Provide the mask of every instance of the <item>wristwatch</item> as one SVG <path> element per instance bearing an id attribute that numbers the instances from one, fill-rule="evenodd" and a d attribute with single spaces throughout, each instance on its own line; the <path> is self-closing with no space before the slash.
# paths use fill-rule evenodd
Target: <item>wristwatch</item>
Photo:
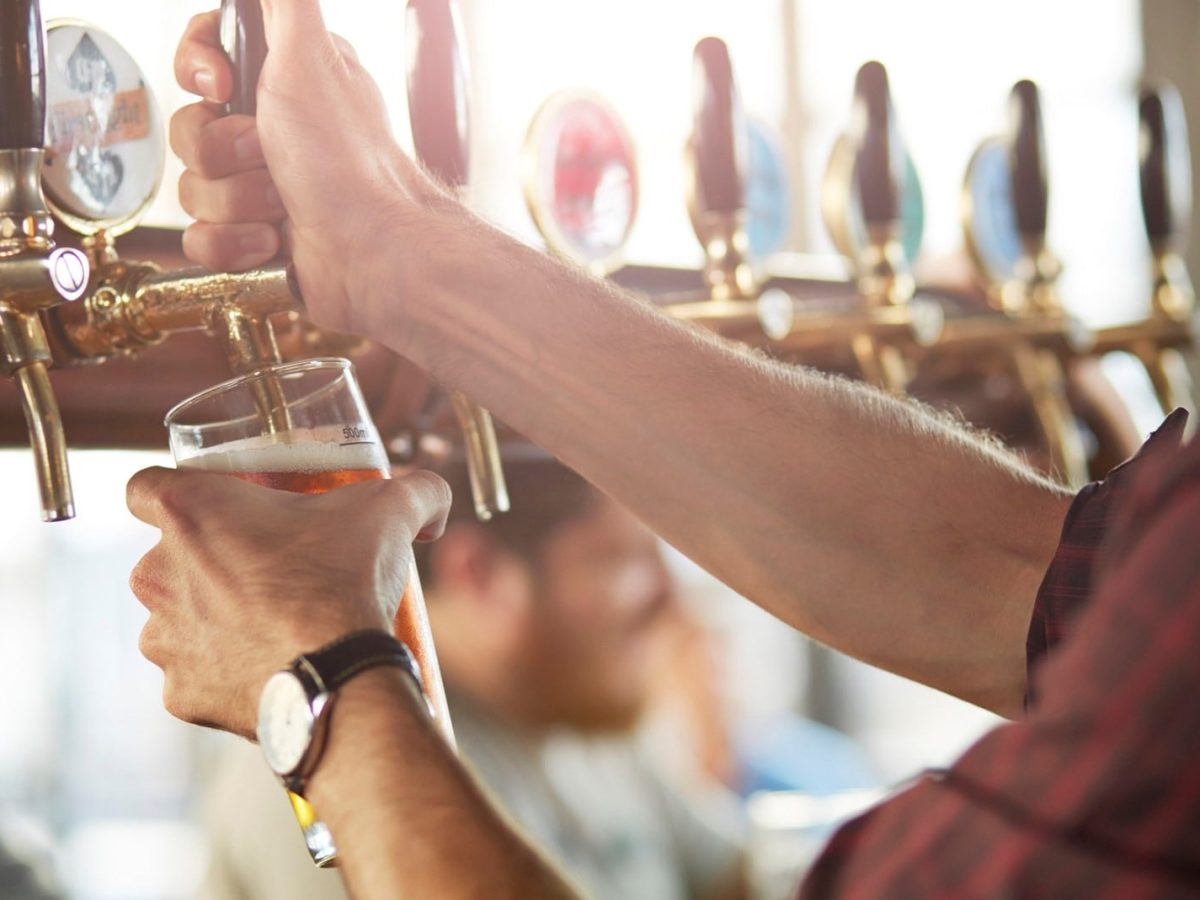
<path id="1" fill-rule="evenodd" d="M 408 680 L 426 707 L 420 671 L 410 650 L 392 635 L 377 629 L 352 633 L 313 652 L 299 656 L 285 669 L 274 674 L 265 684 L 260 697 L 257 725 L 257 738 L 268 765 L 293 793 L 303 796 L 306 784 L 320 759 L 326 740 L 330 716 L 337 689 L 359 673 L 378 666 L 396 666 L 408 673 Z"/>

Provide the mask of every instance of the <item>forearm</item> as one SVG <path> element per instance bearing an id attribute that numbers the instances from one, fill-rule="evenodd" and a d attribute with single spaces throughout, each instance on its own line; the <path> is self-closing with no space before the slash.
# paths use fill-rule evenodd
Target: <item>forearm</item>
<path id="1" fill-rule="evenodd" d="M 852 655 L 998 710 L 1015 711 L 1024 690 L 1024 642 L 1033 596 L 1056 542 L 1068 498 L 1007 455 L 920 408 L 802 369 L 774 364 L 675 323 L 630 296 L 566 268 L 449 208 L 422 249 L 421 275 L 407 273 L 412 294 L 399 315 L 383 312 L 396 298 L 379 290 L 375 334 L 477 400 L 627 505 L 659 533 L 734 588 L 803 631 Z M 396 282 L 386 273 L 375 280 L 382 287 Z"/>
<path id="2" fill-rule="evenodd" d="M 356 900 L 439 897 L 542 898 L 567 900 L 576 896 L 554 870 L 503 821 L 430 725 L 403 681 L 403 674 L 388 668 L 361 674 L 340 690 L 330 725 L 330 740 L 307 794 L 334 835 L 347 888 Z"/>

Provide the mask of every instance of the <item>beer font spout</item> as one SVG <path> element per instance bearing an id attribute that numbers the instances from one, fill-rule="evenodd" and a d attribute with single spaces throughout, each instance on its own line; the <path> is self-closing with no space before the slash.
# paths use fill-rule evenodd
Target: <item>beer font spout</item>
<path id="1" fill-rule="evenodd" d="M 453 0 L 408 0 L 407 21 L 409 54 L 408 61 L 407 92 L 414 145 L 418 159 L 440 182 L 461 195 L 468 185 L 470 154 L 468 92 L 469 80 Z M 492 414 L 458 391 L 451 391 L 451 401 L 461 429 L 476 515 L 483 522 L 511 508 Z"/>
<path id="2" fill-rule="evenodd" d="M 44 521 L 58 521 L 73 518 L 74 508 L 64 434 L 58 406 L 47 372 L 51 357 L 40 312 L 80 298 L 88 287 L 89 263 L 80 251 L 54 247 L 52 219 L 40 187 L 45 122 L 45 57 L 40 5 L 36 0 L 10 0 L 0 6 L 0 174 L 0 367 L 18 386 L 35 459 Z"/>

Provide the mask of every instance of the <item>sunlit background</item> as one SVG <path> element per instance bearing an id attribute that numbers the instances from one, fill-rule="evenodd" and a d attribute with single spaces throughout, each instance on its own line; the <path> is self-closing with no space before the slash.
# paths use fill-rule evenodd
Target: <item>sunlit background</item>
<path id="1" fill-rule="evenodd" d="M 817 187 L 833 137 L 844 122 L 855 71 L 864 60 L 877 57 L 889 66 L 897 110 L 926 189 L 927 255 L 952 255 L 961 245 L 957 195 L 968 159 L 978 141 L 1002 128 L 1007 91 L 1018 77 L 1034 77 L 1043 90 L 1052 192 L 1050 241 L 1066 264 L 1061 288 L 1067 305 L 1092 323 L 1138 317 L 1145 309 L 1147 266 L 1137 196 L 1134 85 L 1141 70 L 1140 8 L 1136 0 L 1014 0 L 1005 4 L 936 0 L 628 0 L 461 0 L 473 71 L 474 205 L 488 217 L 531 243 L 539 240 L 525 209 L 519 176 L 524 133 L 538 106 L 559 88 L 586 87 L 604 95 L 624 117 L 638 146 L 643 204 L 627 253 L 631 262 L 695 266 L 702 260 L 685 211 L 682 154 L 690 124 L 691 52 L 696 39 L 714 33 L 729 41 L 748 111 L 783 134 L 793 178 L 791 251 L 831 254 L 817 211 Z M 72 458 L 81 517 L 64 525 L 40 526 L 28 453 L 0 453 L 4 503 L 0 524 L 0 704 L 0 822 L 28 843 L 51 849 L 72 896 L 81 900 L 159 900 L 190 896 L 203 865 L 205 844 L 191 817 L 208 739 L 168 718 L 159 706 L 160 675 L 135 650 L 144 615 L 126 588 L 127 573 L 155 536 L 126 515 L 123 484 L 133 470 L 164 459 L 151 454 L 75 453 Z M 728 640 L 732 710 L 748 718 L 816 708 L 863 741 L 887 781 L 951 758 L 993 721 L 979 710 L 841 659 L 811 664 L 805 643 L 678 560 L 688 591 Z M 188 99 L 171 83 L 174 45 L 190 15 L 211 5 L 191 0 L 43 0 L 45 17 L 85 17 L 110 31 L 140 60 L 166 114 Z M 408 142 L 404 96 L 403 5 L 399 0 L 330 0 L 325 6 L 331 26 L 351 40 L 389 98 L 397 136 Z M 163 192 L 145 221 L 162 227 L 186 223 L 173 190 L 179 165 L 172 159 Z"/>

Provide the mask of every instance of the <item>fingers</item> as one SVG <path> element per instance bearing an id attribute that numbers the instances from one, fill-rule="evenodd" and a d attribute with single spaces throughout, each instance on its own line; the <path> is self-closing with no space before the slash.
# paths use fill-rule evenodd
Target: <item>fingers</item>
<path id="1" fill-rule="evenodd" d="M 286 218 L 286 210 L 268 171 L 260 168 L 212 181 L 205 180 L 193 172 L 184 172 L 179 182 L 179 198 L 184 211 L 197 220 L 216 224 L 277 223 Z"/>
<path id="2" fill-rule="evenodd" d="M 255 169 L 266 169 L 266 164 L 254 118 L 240 115 L 225 116 L 220 109 L 210 103 L 198 103 L 181 108 L 172 118 L 170 124 L 170 146 L 188 170 L 205 179 L 214 180 Z"/>
<path id="3" fill-rule="evenodd" d="M 386 483 L 392 486 L 389 490 L 415 527 L 413 533 L 418 541 L 434 541 L 444 533 L 452 499 L 450 488 L 444 479 L 429 471 L 417 471 L 403 477 Z"/>
<path id="4" fill-rule="evenodd" d="M 192 17 L 177 50 L 174 63 L 176 80 L 183 89 L 217 103 L 225 103 L 231 98 L 233 86 L 233 75 L 231 65 L 221 45 L 220 38 L 220 12 L 216 10 Z"/>
<path id="5" fill-rule="evenodd" d="M 280 254 L 282 243 L 279 228 L 269 223 L 236 224 L 217 224 L 200 222 L 192 224 L 185 232 L 183 238 L 184 254 L 192 261 L 213 271 L 242 271 L 264 265 Z"/>
<path id="6" fill-rule="evenodd" d="M 161 530 L 168 528 L 174 531 L 190 531 L 214 509 L 219 512 L 241 492 L 266 490 L 220 473 L 152 467 L 134 474 L 127 486 L 127 505 L 133 515 L 140 520 Z"/>
<path id="7" fill-rule="evenodd" d="M 319 53 L 326 47 L 332 47 L 331 37 L 325 25 L 319 0 L 262 0 L 265 27 L 268 47 L 273 51 Z"/>

